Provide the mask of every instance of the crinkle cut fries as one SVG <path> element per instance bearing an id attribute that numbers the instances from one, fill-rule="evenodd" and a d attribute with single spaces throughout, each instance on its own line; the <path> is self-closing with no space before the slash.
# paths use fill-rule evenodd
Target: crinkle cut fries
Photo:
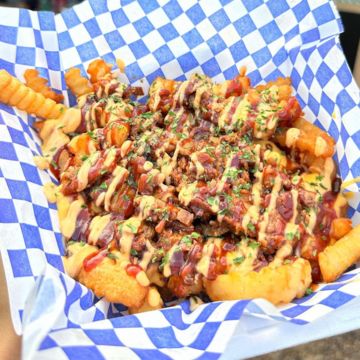
<path id="1" fill-rule="evenodd" d="M 333 159 L 335 142 L 327 133 L 305 120 L 296 98 L 291 95 L 290 78 L 282 78 L 253 88 L 243 69 L 235 79 L 216 85 L 207 76 L 195 74 L 183 82 L 158 78 L 150 85 L 148 102 L 144 106 L 133 99 L 143 94 L 142 89 L 121 83 L 109 64 L 97 59 L 88 66 L 89 80 L 81 76 L 79 69 L 70 69 L 65 76 L 67 85 L 79 100 L 75 108 L 67 108 L 55 102 L 61 100 L 36 73 L 28 71 L 28 87 L 4 71 L 0 70 L 0 101 L 45 119 L 34 124 L 42 141 L 43 156 L 34 160 L 43 169 L 49 168 L 59 181 L 60 185 L 46 184 L 44 189 L 49 201 L 57 202 L 61 231 L 67 243 L 67 252 L 64 262 L 67 273 L 94 291 L 97 296 L 127 305 L 132 313 L 161 308 L 164 302 L 175 297 L 198 296 L 198 303 L 206 294 L 212 301 L 263 297 L 275 304 L 288 303 L 296 297 L 302 297 L 312 283 L 333 281 L 360 258 L 360 227 L 352 228 L 351 221 L 345 217 L 347 201 L 340 191 L 341 185 Z"/>

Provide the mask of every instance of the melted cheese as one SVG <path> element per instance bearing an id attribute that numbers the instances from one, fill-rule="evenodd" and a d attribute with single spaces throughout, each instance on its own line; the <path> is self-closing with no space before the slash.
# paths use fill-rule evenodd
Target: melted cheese
<path id="1" fill-rule="evenodd" d="M 114 171 L 113 173 L 113 177 L 107 189 L 104 199 L 104 207 L 106 211 L 110 211 L 110 201 L 118 185 L 122 180 L 124 177 L 128 175 L 128 170 L 122 167 L 118 166 L 117 166 Z"/>
<path id="2" fill-rule="evenodd" d="M 146 242 L 146 246 L 147 250 L 148 251 L 144 252 L 142 259 L 139 264 L 140 267 L 144 270 L 146 270 L 156 249 L 151 245 L 150 241 L 147 240 Z"/>
<path id="3" fill-rule="evenodd" d="M 325 140 L 320 136 L 317 136 L 315 144 L 315 148 L 314 150 L 315 156 L 320 156 L 324 154 L 327 148 L 327 144 Z"/>
<path id="4" fill-rule="evenodd" d="M 40 156 L 34 156 L 33 159 L 34 162 L 37 167 L 41 170 L 49 169 L 49 164 L 48 160 L 44 157 Z"/>
<path id="5" fill-rule="evenodd" d="M 225 128 L 230 110 L 231 110 L 233 103 L 237 99 L 234 97 L 230 97 L 227 101 L 227 102 L 220 115 L 218 121 L 218 127 L 221 129 Z"/>
<path id="6" fill-rule="evenodd" d="M 43 191 L 49 203 L 55 203 L 57 199 L 57 194 L 58 188 L 54 183 L 50 182 L 47 183 L 43 185 Z"/>
<path id="7" fill-rule="evenodd" d="M 113 163 L 115 161 L 116 153 L 116 148 L 112 147 L 107 151 L 106 156 L 104 163 L 104 167 L 110 167 Z"/>
<path id="8" fill-rule="evenodd" d="M 157 288 L 152 286 L 153 287 L 150 287 L 147 297 L 147 300 L 150 306 L 154 308 L 157 307 L 162 304 L 162 300 Z"/>
<path id="9" fill-rule="evenodd" d="M 298 139 L 300 135 L 300 130 L 296 128 L 291 128 L 287 130 L 286 135 L 286 139 L 285 143 L 287 147 L 291 148 L 292 146 L 296 144 L 296 142 Z"/>
<path id="10" fill-rule="evenodd" d="M 99 239 L 102 233 L 105 228 L 109 223 L 111 219 L 111 214 L 107 214 L 109 215 L 101 216 L 95 216 L 91 221 L 89 229 L 90 231 L 88 239 L 88 242 L 93 245 L 95 245 Z"/>
<path id="11" fill-rule="evenodd" d="M 197 189 L 197 181 L 194 182 L 183 186 L 180 191 L 178 197 L 180 201 L 183 205 L 188 206 L 191 201 L 192 200 Z"/>
<path id="12" fill-rule="evenodd" d="M 261 146 L 260 144 L 256 144 L 254 149 L 256 157 L 256 165 L 258 169 L 255 174 L 256 181 L 252 188 L 252 193 L 253 205 L 250 206 L 247 211 L 243 218 L 242 222 L 242 226 L 246 234 L 248 231 L 248 225 L 252 220 L 254 223 L 258 223 L 260 208 L 261 198 L 262 186 L 263 172 L 259 169 L 260 161 L 260 154 Z"/>
<path id="13" fill-rule="evenodd" d="M 136 279 L 139 284 L 144 287 L 146 287 L 150 285 L 150 282 L 145 272 L 144 271 L 140 271 L 136 276 Z"/>
<path id="14" fill-rule="evenodd" d="M 77 220 L 78 215 L 82 209 L 84 202 L 82 198 L 80 198 L 71 203 L 68 209 L 68 211 L 65 218 L 61 221 L 60 220 L 60 225 L 61 231 L 65 238 L 70 239 L 75 230 L 76 226 Z"/>
<path id="15" fill-rule="evenodd" d="M 277 250 L 275 257 L 273 261 L 269 263 L 269 267 L 275 268 L 281 266 L 283 263 L 284 259 L 292 254 L 292 245 L 289 243 L 285 243 L 281 248 Z"/>
<path id="16" fill-rule="evenodd" d="M 121 145 L 120 152 L 121 157 L 124 158 L 124 157 L 128 152 L 128 151 L 132 144 L 132 141 L 130 140 L 125 140 L 123 144 Z"/>
<path id="17" fill-rule="evenodd" d="M 141 219 L 137 217 L 132 217 L 128 219 L 122 224 L 122 227 L 120 241 L 120 248 L 122 253 L 129 257 L 132 245 L 132 242 L 136 233 L 141 225 Z"/>
<path id="18" fill-rule="evenodd" d="M 202 164 L 198 159 L 198 154 L 197 152 L 190 154 L 190 157 L 195 166 L 196 170 L 196 177 L 198 178 L 204 174 L 205 170 L 205 169 Z"/>
<path id="19" fill-rule="evenodd" d="M 197 263 L 196 268 L 197 272 L 201 274 L 205 277 L 209 276 L 208 275 L 209 268 L 212 254 L 213 254 L 214 249 L 215 245 L 214 242 L 209 239 L 207 243 L 204 246 L 202 252 L 202 256 L 199 262 Z"/>
<path id="20" fill-rule="evenodd" d="M 259 249 L 258 247 L 250 247 L 247 241 L 242 240 L 237 246 L 235 251 L 229 252 L 226 255 L 227 262 L 231 267 L 231 272 L 238 272 L 244 274 L 244 275 L 254 270 L 254 263 L 257 258 Z M 243 258 L 243 260 L 239 263 L 234 262 L 239 258 Z"/>
<path id="21" fill-rule="evenodd" d="M 90 169 L 97 161 L 99 157 L 100 153 L 96 152 L 89 156 L 82 164 L 77 174 L 78 184 L 77 191 L 81 191 L 87 187 L 88 183 L 88 177 Z"/>
<path id="22" fill-rule="evenodd" d="M 163 273 L 164 276 L 167 277 L 171 276 L 171 265 L 170 267 L 171 259 L 172 257 L 175 252 L 178 251 L 179 247 L 178 244 L 174 244 L 170 249 L 168 253 L 167 252 L 168 261 L 164 264 Z"/>

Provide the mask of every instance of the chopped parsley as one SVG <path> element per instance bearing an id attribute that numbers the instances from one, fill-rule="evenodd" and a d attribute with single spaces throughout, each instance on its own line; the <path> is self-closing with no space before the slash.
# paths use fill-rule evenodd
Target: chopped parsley
<path id="1" fill-rule="evenodd" d="M 259 247 L 260 245 L 261 244 L 256 241 L 251 241 L 248 245 L 250 248 L 255 249 Z"/>
<path id="2" fill-rule="evenodd" d="M 107 186 L 108 187 L 106 183 L 104 182 L 100 184 L 99 188 L 103 190 L 107 190 Z"/>
<path id="3" fill-rule="evenodd" d="M 247 225 L 247 229 L 251 231 L 255 231 L 255 227 L 253 223 L 249 222 Z"/>
<path id="4" fill-rule="evenodd" d="M 146 112 L 144 113 L 143 113 L 139 116 L 146 119 L 147 119 L 151 118 L 153 115 L 154 114 L 150 112 Z"/>
<path id="5" fill-rule="evenodd" d="M 132 248 L 130 251 L 130 254 L 133 256 L 138 256 L 138 251 Z"/>
<path id="6" fill-rule="evenodd" d="M 233 263 L 236 265 L 240 265 L 238 264 L 244 263 L 242 262 L 246 259 L 245 258 L 244 256 L 241 256 L 233 258 Z"/>
<path id="7" fill-rule="evenodd" d="M 306 294 L 307 296 L 312 294 L 313 292 L 314 291 L 310 288 L 307 288 L 305 292 L 305 296 Z"/>
<path id="8" fill-rule="evenodd" d="M 130 223 L 128 223 L 127 222 L 126 227 L 130 229 L 131 232 L 135 234 L 137 231 L 137 227 Z"/>
<path id="9" fill-rule="evenodd" d="M 88 155 L 83 155 L 81 158 L 82 161 L 84 161 L 88 159 Z"/>
<path id="10" fill-rule="evenodd" d="M 107 253 L 107 255 L 106 256 L 111 259 L 114 260 L 118 259 L 118 256 L 112 253 Z"/>

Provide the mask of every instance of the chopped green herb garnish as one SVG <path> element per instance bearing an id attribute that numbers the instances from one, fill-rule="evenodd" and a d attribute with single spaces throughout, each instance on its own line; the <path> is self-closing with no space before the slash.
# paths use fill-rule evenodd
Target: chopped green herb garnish
<path id="1" fill-rule="evenodd" d="M 255 249 L 259 247 L 260 245 L 261 244 L 256 241 L 251 241 L 248 245 L 250 248 Z"/>
<path id="2" fill-rule="evenodd" d="M 311 295 L 313 292 L 314 291 L 310 288 L 307 288 L 305 292 L 305 295 Z"/>
<path id="3" fill-rule="evenodd" d="M 130 251 L 130 254 L 133 256 L 138 256 L 138 251 L 132 248 Z"/>
<path id="4" fill-rule="evenodd" d="M 100 184 L 99 188 L 103 190 L 106 190 L 108 186 L 106 186 L 108 185 L 104 182 Z"/>
<path id="5" fill-rule="evenodd" d="M 81 158 L 82 161 L 84 161 L 88 159 L 88 155 L 83 155 Z"/>
<path id="6" fill-rule="evenodd" d="M 107 253 L 107 255 L 106 256 L 111 259 L 114 260 L 118 259 L 118 256 L 112 253 Z"/>
<path id="7" fill-rule="evenodd" d="M 233 263 L 236 265 L 238 265 L 242 263 L 245 259 L 245 258 L 244 256 L 241 256 L 233 258 Z"/>
<path id="8" fill-rule="evenodd" d="M 247 229 L 251 231 L 255 231 L 255 228 L 254 223 L 253 225 L 250 221 L 247 225 Z"/>

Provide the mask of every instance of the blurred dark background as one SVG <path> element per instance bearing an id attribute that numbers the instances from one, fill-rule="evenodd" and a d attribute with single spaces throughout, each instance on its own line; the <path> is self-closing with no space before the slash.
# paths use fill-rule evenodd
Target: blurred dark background
<path id="1" fill-rule="evenodd" d="M 345 32 L 340 36 L 340 40 L 350 67 L 352 70 L 357 81 L 358 85 L 360 85 L 360 48 L 359 44 L 360 34 L 360 0 L 334 0 L 340 12 L 344 26 Z M 34 10 L 49 10 L 57 12 L 81 2 L 80 0 L 21 0 L 23 1 L 15 0 L 0 0 L 0 6 L 25 7 Z"/>

